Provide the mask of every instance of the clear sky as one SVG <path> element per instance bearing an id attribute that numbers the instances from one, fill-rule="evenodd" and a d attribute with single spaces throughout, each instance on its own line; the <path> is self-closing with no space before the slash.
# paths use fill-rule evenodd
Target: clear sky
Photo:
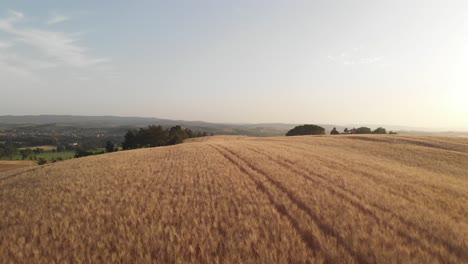
<path id="1" fill-rule="evenodd" d="M 45 114 L 106 115 L 138 116 L 218 122 L 270 122 L 348 124 L 352 123 L 403 125 L 459 129 L 468 127 L 468 1 L 397 1 L 335 1 L 331 0 L 317 1 L 272 0 L 206 1 L 17 1 L 1 0 L 0 5 L 0 115 Z"/>

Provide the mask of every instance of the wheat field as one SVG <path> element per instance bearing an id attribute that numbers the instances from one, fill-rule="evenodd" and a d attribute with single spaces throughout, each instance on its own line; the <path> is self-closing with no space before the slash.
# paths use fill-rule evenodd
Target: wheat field
<path id="1" fill-rule="evenodd" d="M 38 165 L 36 161 L 26 160 L 0 160 L 0 173 L 12 170 L 23 168 L 31 168 Z"/>
<path id="2" fill-rule="evenodd" d="M 317 136 L 258 138 L 217 136 L 199 139 L 175 146 L 120 152 L 71 160 L 8 174 L 0 174 L 0 263 L 244 263 L 468 263 L 468 138 L 457 138 L 368 135 L 364 136 Z"/>

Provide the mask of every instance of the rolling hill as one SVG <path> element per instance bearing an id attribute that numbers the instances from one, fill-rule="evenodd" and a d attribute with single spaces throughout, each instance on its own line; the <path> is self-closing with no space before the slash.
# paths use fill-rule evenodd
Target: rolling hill
<path id="1" fill-rule="evenodd" d="M 316 136 L 257 138 L 237 136 L 219 136 L 194 139 L 180 145 L 120 152 L 71 160 L 29 169 L 0 173 L 0 263 L 51 263 L 55 262 L 212 263 L 468 263 L 468 138 L 369 135 L 364 136 Z"/>
<path id="2" fill-rule="evenodd" d="M 174 120 L 168 119 L 148 117 L 96 116 L 58 115 L 25 115 L 21 116 L 7 115 L 0 115 L 0 130 L 22 127 L 53 126 L 64 127 L 95 128 L 117 128 L 144 127 L 150 125 L 160 125 L 166 127 L 181 125 L 196 131 L 202 131 L 219 135 L 236 135 L 259 136 L 283 136 L 291 129 L 300 124 L 286 123 L 255 123 L 251 124 L 247 123 L 213 123 L 201 121 Z M 349 124 L 345 125 L 325 124 L 318 124 L 325 129 L 327 135 L 334 127 L 341 132 L 346 128 L 365 126 L 374 129 L 378 127 L 384 127 L 389 131 L 396 131 L 400 134 L 428 136 L 445 136 L 468 137 L 468 128 L 464 127 L 448 129 L 449 128 L 432 128 L 401 126 L 378 124 Z"/>

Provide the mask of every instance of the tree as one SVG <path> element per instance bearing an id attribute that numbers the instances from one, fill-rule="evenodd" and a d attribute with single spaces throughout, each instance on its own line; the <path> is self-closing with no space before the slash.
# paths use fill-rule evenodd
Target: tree
<path id="1" fill-rule="evenodd" d="M 335 135 L 340 134 L 336 129 L 336 127 L 334 127 L 330 133 L 331 135 Z"/>
<path id="2" fill-rule="evenodd" d="M 179 144 L 183 142 L 186 138 L 189 138 L 189 134 L 193 134 L 190 132 L 191 133 L 187 133 L 187 130 L 182 130 L 181 126 L 177 125 L 178 126 L 171 127 L 169 131 L 169 139 L 170 137 L 168 144 L 171 145 Z"/>
<path id="3" fill-rule="evenodd" d="M 396 132 L 392 131 L 390 131 L 389 134 L 398 134 Z"/>
<path id="4" fill-rule="evenodd" d="M 56 150 L 57 152 L 61 152 L 64 151 L 65 147 L 62 145 L 58 145 L 60 146 L 57 146 Z"/>
<path id="5" fill-rule="evenodd" d="M 22 160 L 24 160 L 29 156 L 31 155 L 33 151 L 29 148 L 25 149 L 22 149 L 19 151 L 21 156 L 22 156 Z"/>
<path id="6" fill-rule="evenodd" d="M 170 139 L 169 132 L 161 127 L 163 126 L 150 125 L 147 129 L 141 128 L 136 135 L 136 139 L 137 147 L 155 147 L 167 145 L 167 144 Z"/>
<path id="7" fill-rule="evenodd" d="M 356 129 L 356 134 L 371 134 L 372 132 L 370 128 L 366 127 L 360 127 Z"/>
<path id="8" fill-rule="evenodd" d="M 82 140 L 78 145 L 82 150 L 91 151 L 92 151 L 98 148 L 102 147 L 102 145 L 103 143 L 93 138 L 87 138 L 86 140 Z"/>
<path id="9" fill-rule="evenodd" d="M 346 134 L 350 132 L 349 131 L 348 128 L 345 128 L 344 130 L 344 134 L 345 132 Z"/>
<path id="10" fill-rule="evenodd" d="M 74 158 L 78 158 L 83 157 L 94 155 L 94 153 L 93 152 L 89 152 L 79 148 L 77 148 L 75 152 Z"/>
<path id="11" fill-rule="evenodd" d="M 318 135 L 325 134 L 325 129 L 322 127 L 315 125 L 303 125 L 301 126 L 297 126 L 287 132 L 286 136 L 290 136 L 309 135 Z"/>
<path id="12" fill-rule="evenodd" d="M 34 148 L 36 149 L 32 150 L 34 154 L 40 154 L 44 152 L 44 149 L 40 148 Z"/>
<path id="13" fill-rule="evenodd" d="M 3 146 L 3 152 L 2 150 L 3 156 L 9 157 L 10 161 L 17 152 L 17 149 L 13 142 L 11 141 L 7 141 Z"/>
<path id="14" fill-rule="evenodd" d="M 146 147 L 156 147 L 161 146 L 172 145 L 182 143 L 185 139 L 205 135 L 206 137 L 206 132 L 203 134 L 199 132 L 194 132 L 187 128 L 183 129 L 180 125 L 175 126 L 165 130 L 162 126 L 151 125 L 146 128 L 141 128 L 138 130 L 129 130 L 124 137 L 124 142 L 122 142 L 122 146 L 123 150 L 134 149 Z"/>
<path id="15" fill-rule="evenodd" d="M 130 130 L 125 134 L 124 138 L 124 142 L 122 142 L 122 146 L 123 150 L 127 150 L 134 149 L 138 148 L 136 135 L 135 131 L 131 130 Z"/>
<path id="16" fill-rule="evenodd" d="M 105 150 L 106 148 L 106 152 L 113 152 L 114 150 L 114 145 L 111 141 L 107 141 L 106 143 Z"/>
<path id="17" fill-rule="evenodd" d="M 173 136 L 171 140 L 170 140 L 168 144 L 170 145 L 174 145 L 178 144 L 183 143 L 183 138 L 178 134 L 177 134 Z"/>
<path id="18" fill-rule="evenodd" d="M 373 134 L 387 134 L 386 129 L 382 127 L 380 127 L 376 129 L 373 131 Z"/>

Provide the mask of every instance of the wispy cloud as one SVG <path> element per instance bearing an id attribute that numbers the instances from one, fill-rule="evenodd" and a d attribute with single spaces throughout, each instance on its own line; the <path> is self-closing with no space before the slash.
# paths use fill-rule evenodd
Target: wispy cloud
<path id="1" fill-rule="evenodd" d="M 0 28 L 11 28 L 12 24 L 21 20 L 25 17 L 24 16 L 22 13 L 12 10 L 8 10 L 8 16 L 2 19 L 0 19 Z"/>
<path id="2" fill-rule="evenodd" d="M 14 20 L 19 19 L 20 19 L 24 18 L 24 14 L 20 12 L 18 12 L 14 10 L 9 10 L 7 11 L 11 14 L 10 18 Z"/>
<path id="3" fill-rule="evenodd" d="M 9 75 L 13 74 L 13 76 L 17 75 L 18 76 L 32 80 L 37 80 L 35 73 L 34 75 L 34 70 L 38 70 L 46 66 L 43 62 L 31 60 L 27 58 L 21 57 L 15 54 L 11 54 L 4 51 L 0 49 L 0 69 L 1 73 Z"/>
<path id="4" fill-rule="evenodd" d="M 382 56 L 365 56 L 361 54 L 361 48 L 354 48 L 352 51 L 348 52 L 343 52 L 339 55 L 335 56 L 334 55 L 330 55 L 329 54 L 328 59 L 334 62 L 339 63 L 345 65 L 366 65 L 375 64 L 383 60 L 385 58 Z"/>
<path id="5" fill-rule="evenodd" d="M 5 49 L 10 47 L 14 45 L 10 42 L 6 42 L 0 41 L 0 49 Z"/>
<path id="6" fill-rule="evenodd" d="M 66 16 L 57 14 L 53 14 L 50 19 L 45 23 L 48 25 L 52 25 L 62 23 L 66 21 L 70 20 L 70 18 Z"/>
<path id="7" fill-rule="evenodd" d="M 25 17 L 21 12 L 10 10 L 5 18 L 0 18 L 0 30 L 12 37 L 6 41 L 0 41 L 0 51 L 8 48 L 8 53 L 4 52 L 0 53 L 0 65 L 7 65 L 16 69 L 22 69 L 26 72 L 32 72 L 38 69 L 42 69 L 50 67 L 66 67 L 88 69 L 109 62 L 109 59 L 91 56 L 89 50 L 79 44 L 81 34 L 73 34 L 59 31 L 45 30 L 38 27 L 25 27 L 26 21 Z M 47 24 L 54 24 L 62 22 L 69 19 L 63 16 L 56 16 L 47 21 Z M 16 47 L 23 49 L 26 48 L 29 50 L 25 53 Z M 28 58 L 24 55 L 21 56 L 16 54 L 28 54 Z"/>

